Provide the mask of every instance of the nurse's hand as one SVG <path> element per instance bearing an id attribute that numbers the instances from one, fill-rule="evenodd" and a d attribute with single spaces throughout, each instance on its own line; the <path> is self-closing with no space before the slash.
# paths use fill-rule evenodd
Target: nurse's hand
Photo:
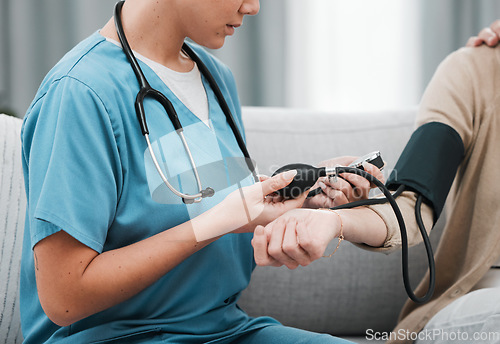
<path id="1" fill-rule="evenodd" d="M 294 269 L 300 265 L 306 266 L 323 256 L 327 247 L 331 240 L 339 236 L 341 226 L 340 219 L 336 214 L 330 211 L 306 209 L 293 209 L 269 224 L 265 227 L 259 226 L 255 229 L 252 244 L 254 248 L 254 254 L 257 265 L 266 266 L 280 266 L 285 265 L 290 269 Z"/>
<path id="2" fill-rule="evenodd" d="M 318 182 L 310 189 L 312 190 L 320 186 L 323 192 L 305 201 L 304 208 L 330 208 L 356 201 L 368 198 L 370 189 L 375 186 L 364 178 L 355 174 L 347 173 L 340 174 L 341 178 L 337 178 L 336 182 L 325 177 L 319 179 Z M 319 167 L 347 166 L 357 159 L 357 157 L 345 156 L 324 161 L 318 164 Z M 378 179 L 384 182 L 384 178 L 382 172 L 375 166 L 371 164 L 365 164 L 364 168 L 366 172 L 370 173 Z"/>
<path id="3" fill-rule="evenodd" d="M 491 24 L 490 27 L 487 27 L 481 30 L 477 36 L 470 37 L 466 45 L 468 47 L 476 47 L 482 45 L 483 43 L 491 47 L 495 47 L 500 41 L 500 20 L 497 20 Z"/>
<path id="4" fill-rule="evenodd" d="M 226 197 L 220 205 L 224 211 L 234 224 L 234 233 L 253 232 L 257 225 L 266 225 L 283 214 L 292 209 L 301 207 L 307 195 L 306 192 L 298 198 L 284 201 L 271 196 L 274 192 L 288 185 L 296 174 L 295 170 L 282 173 L 272 177 L 261 177 L 260 182 L 250 186 L 241 188 L 233 192 Z"/>

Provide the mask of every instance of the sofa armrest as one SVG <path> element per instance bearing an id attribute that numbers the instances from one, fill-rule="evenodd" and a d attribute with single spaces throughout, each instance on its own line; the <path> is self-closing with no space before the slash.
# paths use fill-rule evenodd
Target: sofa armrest
<path id="1" fill-rule="evenodd" d="M 21 151 L 20 130 L 22 121 L 18 118 L 0 114 L 0 224 L 0 240 L 1 246 L 0 273 L 0 300 L 4 300 L 0 304 L 0 342 L 11 343 L 22 342 L 19 308 L 19 279 L 26 201 L 21 163 Z"/>

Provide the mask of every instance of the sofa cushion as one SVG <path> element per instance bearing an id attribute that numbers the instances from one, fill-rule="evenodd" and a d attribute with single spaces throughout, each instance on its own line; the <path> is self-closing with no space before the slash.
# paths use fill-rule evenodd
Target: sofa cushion
<path id="1" fill-rule="evenodd" d="M 20 135 L 21 119 L 0 114 L 0 238 L 1 251 L 0 264 L 0 297 L 4 298 L 0 303 L 0 342 L 7 343 L 22 342 L 19 309 L 19 282 L 20 264 L 26 202 L 21 161 L 21 148 Z"/>

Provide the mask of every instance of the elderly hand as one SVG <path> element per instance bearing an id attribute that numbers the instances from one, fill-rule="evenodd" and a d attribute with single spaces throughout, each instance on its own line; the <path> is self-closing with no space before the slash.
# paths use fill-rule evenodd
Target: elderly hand
<path id="1" fill-rule="evenodd" d="M 341 218 L 333 212 L 325 210 L 299 209 L 295 209 L 286 213 L 266 226 L 267 227 L 257 226 L 255 229 L 252 244 L 254 248 L 254 255 L 256 263 L 261 266 L 279 266 L 286 265 L 289 269 L 294 269 L 300 265 L 307 266 L 313 261 L 322 257 L 330 241 L 339 235 L 341 227 Z"/>
<path id="2" fill-rule="evenodd" d="M 481 45 L 484 43 L 491 47 L 495 47 L 500 41 L 500 20 L 497 20 L 491 24 L 490 27 L 487 27 L 481 30 L 477 36 L 470 37 L 466 45 L 468 47 L 476 47 Z"/>
<path id="3" fill-rule="evenodd" d="M 323 192 L 309 199 L 304 202 L 304 207 L 309 208 L 331 208 L 351 202 L 368 198 L 369 192 L 372 187 L 371 183 L 361 176 L 349 173 L 344 173 L 340 175 L 343 178 L 337 178 L 337 182 L 328 178 L 322 178 L 310 189 L 312 190 L 320 186 Z M 323 167 L 343 166 L 347 166 L 358 158 L 356 157 L 346 156 L 328 160 L 321 162 L 318 166 Z M 364 164 L 365 171 L 371 174 L 378 179 L 384 182 L 384 178 L 382 172 L 375 166 L 371 164 Z"/>

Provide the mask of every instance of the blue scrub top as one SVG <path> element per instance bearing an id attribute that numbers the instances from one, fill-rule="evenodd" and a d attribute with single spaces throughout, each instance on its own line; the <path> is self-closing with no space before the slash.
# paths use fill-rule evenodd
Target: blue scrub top
<path id="1" fill-rule="evenodd" d="M 25 117 L 22 134 L 24 174 L 28 199 L 22 261 L 21 286 L 21 315 L 25 343 L 56 342 L 90 343 L 122 339 L 130 342 L 152 336 L 162 342 L 213 342 L 278 322 L 270 318 L 251 319 L 236 304 L 241 291 L 248 285 L 254 265 L 251 234 L 228 234 L 194 254 L 152 285 L 129 300 L 63 328 L 51 322 L 41 308 L 36 288 L 32 248 L 43 238 L 62 230 L 99 253 L 129 245 L 187 221 L 218 203 L 230 192 L 253 182 L 250 170 L 242 168 L 243 156 L 210 87 L 203 79 L 209 102 L 210 128 L 205 125 L 181 103 L 149 67 L 140 62 L 149 83 L 168 97 L 177 111 L 195 160 L 199 166 L 203 187 L 212 186 L 217 190 L 215 196 L 198 204 L 186 205 L 163 185 L 153 165 L 137 121 L 134 104 L 139 84 L 122 50 L 96 32 L 70 51 L 47 75 Z M 191 167 L 183 147 L 162 107 L 152 99 L 145 101 L 150 136 L 156 155 L 171 182 L 185 192 L 197 192 Z M 220 87 L 241 131 L 243 131 L 240 106 L 233 77 L 229 69 L 198 46 L 192 46 L 208 67 Z"/>

